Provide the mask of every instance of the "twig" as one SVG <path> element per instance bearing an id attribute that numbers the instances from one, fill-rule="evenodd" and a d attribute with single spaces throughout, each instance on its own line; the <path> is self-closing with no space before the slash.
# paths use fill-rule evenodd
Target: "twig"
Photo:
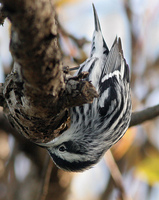
<path id="1" fill-rule="evenodd" d="M 84 44 L 89 43 L 91 42 L 89 41 L 85 38 L 84 37 L 80 39 L 77 38 L 71 34 L 66 31 L 63 27 L 59 21 L 58 22 L 58 26 L 59 32 L 60 32 L 64 35 L 70 38 L 76 43 L 79 48 L 82 48 Z"/>
<path id="2" fill-rule="evenodd" d="M 124 186 L 123 187 L 123 182 L 121 174 L 117 165 L 110 150 L 108 150 L 104 157 L 104 158 L 109 169 L 112 177 L 117 188 L 119 189 L 120 193 L 120 198 L 118 199 L 125 200 L 132 200 L 131 198 L 127 196 Z"/>
<path id="3" fill-rule="evenodd" d="M 137 125 L 142 123 L 148 120 L 154 119 L 155 117 L 159 116 L 159 103 L 158 105 L 151 107 L 148 108 L 141 111 L 135 112 L 132 113 L 130 125 L 129 127 Z"/>
<path id="4" fill-rule="evenodd" d="M 37 200 L 45 200 L 48 193 L 49 184 L 52 170 L 53 164 L 53 163 L 49 155 L 47 153 L 47 156 L 45 162 L 43 171 L 41 179 L 42 179 L 41 188 L 40 186 L 39 194 Z"/>
<path id="5" fill-rule="evenodd" d="M 63 72 L 67 74 L 71 71 L 78 70 L 80 66 L 78 64 L 78 66 L 70 68 L 69 66 L 63 66 Z"/>

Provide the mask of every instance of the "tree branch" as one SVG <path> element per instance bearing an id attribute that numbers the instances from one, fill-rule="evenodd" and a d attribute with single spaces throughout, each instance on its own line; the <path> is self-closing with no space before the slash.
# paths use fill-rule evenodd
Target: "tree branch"
<path id="1" fill-rule="evenodd" d="M 79 48 L 82 48 L 86 43 L 90 43 L 90 41 L 89 41 L 84 37 L 79 39 L 77 38 L 73 35 L 67 32 L 61 24 L 61 22 L 60 24 L 58 20 L 58 28 L 61 33 L 66 36 L 70 38 L 76 43 Z"/>
<path id="2" fill-rule="evenodd" d="M 21 133 L 32 141 L 46 142 L 54 137 L 69 126 L 68 118 L 69 116 L 68 109 L 69 107 L 81 105 L 85 103 L 91 103 L 94 97 L 97 97 L 97 92 L 90 82 L 83 80 L 84 75 L 83 74 L 78 77 L 72 77 L 65 74 L 62 69 L 61 54 L 58 43 L 57 23 L 55 17 L 56 15 L 53 6 L 53 1 L 49 0 L 0 0 L 3 5 L 3 10 L 5 14 L 12 22 L 10 49 L 15 62 L 12 73 L 8 76 L 5 82 L 2 96 L 5 100 L 4 105 L 2 101 L 1 102 L 4 108 L 4 112 L 8 117 L 11 122 L 17 129 Z"/>
<path id="3" fill-rule="evenodd" d="M 53 167 L 53 163 L 49 155 L 47 154 L 44 165 L 43 170 L 41 177 L 41 186 L 39 190 L 39 194 L 38 195 L 37 200 L 45 200 L 47 196 L 48 192 L 49 185 L 51 176 L 52 169 Z"/>
<path id="4" fill-rule="evenodd" d="M 58 44 L 57 24 L 55 17 L 56 16 L 52 1 L 48 0 L 0 0 L 3 5 L 3 13 L 12 21 L 12 28 L 10 48 L 15 62 L 13 70 L 6 79 L 5 84 L 0 86 L 0 105 L 4 107 L 4 112 L 10 121 L 16 128 L 20 132 L 26 137 L 32 141 L 37 142 L 46 142 L 54 138 L 68 128 L 70 124 L 68 108 L 81 105 L 85 103 L 91 103 L 94 97 L 99 96 L 91 83 L 84 80 L 88 73 L 83 73 L 76 77 L 72 77 L 64 72 L 61 60 L 61 53 Z M 159 115 L 159 110 L 158 106 L 156 106 L 144 111 L 133 113 L 130 126 L 136 125 Z"/>
<path id="5" fill-rule="evenodd" d="M 141 111 L 135 112 L 132 113 L 130 125 L 129 127 L 137 125 L 142 123 L 148 120 L 154 119 L 155 117 L 159 116 L 159 103 L 158 105 L 151 107 L 148 108 Z"/>
<path id="6" fill-rule="evenodd" d="M 123 183 L 122 177 L 118 167 L 110 150 L 108 150 L 105 155 L 104 158 L 107 165 L 110 171 L 112 177 L 117 188 L 120 192 L 119 197 L 121 200 L 132 200 L 131 197 L 129 197 L 126 193 Z"/>

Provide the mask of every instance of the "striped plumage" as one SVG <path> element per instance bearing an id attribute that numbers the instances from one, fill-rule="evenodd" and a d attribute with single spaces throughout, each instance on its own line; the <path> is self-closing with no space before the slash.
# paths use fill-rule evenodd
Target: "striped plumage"
<path id="1" fill-rule="evenodd" d="M 83 71 L 88 71 L 89 73 L 87 80 L 91 81 L 95 87 L 100 97 L 94 99 L 93 104 L 85 104 L 81 106 L 70 108 L 71 124 L 70 128 L 52 141 L 46 144 L 41 145 L 47 147 L 47 148 L 56 165 L 64 170 L 73 171 L 81 171 L 89 168 L 93 165 L 96 164 L 105 152 L 122 137 L 128 128 L 131 116 L 131 107 L 130 88 L 129 83 L 130 79 L 129 74 L 129 69 L 123 56 L 120 38 L 116 38 L 110 50 L 110 52 L 103 38 L 97 14 L 93 5 L 95 24 L 95 30 L 93 36 L 91 52 L 90 57 L 85 62 L 81 64 L 79 69 L 75 75 L 79 74 Z"/>

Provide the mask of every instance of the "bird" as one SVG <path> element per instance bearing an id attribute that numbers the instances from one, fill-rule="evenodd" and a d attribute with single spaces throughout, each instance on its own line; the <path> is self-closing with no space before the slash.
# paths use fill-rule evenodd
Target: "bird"
<path id="1" fill-rule="evenodd" d="M 116 37 L 110 51 L 103 37 L 100 24 L 96 10 L 93 4 L 94 20 L 95 28 L 92 41 L 90 56 L 85 62 L 81 64 L 75 75 L 75 76 L 85 71 L 89 73 L 86 79 L 92 83 L 98 93 L 98 97 L 94 98 L 93 102 L 70 108 L 70 114 L 71 124 L 69 128 L 57 137 L 47 143 L 39 143 L 39 145 L 46 148 L 57 167 L 66 171 L 79 172 L 89 169 L 99 162 L 107 150 L 120 140 L 125 133 L 129 126 L 131 115 L 131 111 L 132 107 L 130 89 L 130 72 L 129 67 L 124 57 L 120 38 Z"/>

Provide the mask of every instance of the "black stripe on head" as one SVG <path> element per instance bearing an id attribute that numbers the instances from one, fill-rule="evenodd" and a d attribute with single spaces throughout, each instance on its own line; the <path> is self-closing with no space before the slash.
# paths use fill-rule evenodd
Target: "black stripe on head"
<path id="1" fill-rule="evenodd" d="M 65 146 L 67 152 L 71 153 L 80 154 L 82 155 L 83 154 L 87 151 L 87 149 L 85 145 L 82 145 L 78 142 L 79 143 L 71 141 L 66 141 L 68 142 L 64 142 L 61 144 Z M 60 145 L 56 148 L 59 148 L 61 145 Z"/>
<path id="2" fill-rule="evenodd" d="M 57 166 L 58 167 L 64 170 L 69 171 L 75 172 L 82 171 L 86 169 L 92 168 L 90 167 L 95 164 L 97 163 L 94 161 L 86 161 L 80 162 L 82 161 L 76 162 L 77 161 L 72 162 L 66 161 L 68 160 L 63 160 L 63 159 L 50 152 L 49 152 L 53 160 Z"/>

